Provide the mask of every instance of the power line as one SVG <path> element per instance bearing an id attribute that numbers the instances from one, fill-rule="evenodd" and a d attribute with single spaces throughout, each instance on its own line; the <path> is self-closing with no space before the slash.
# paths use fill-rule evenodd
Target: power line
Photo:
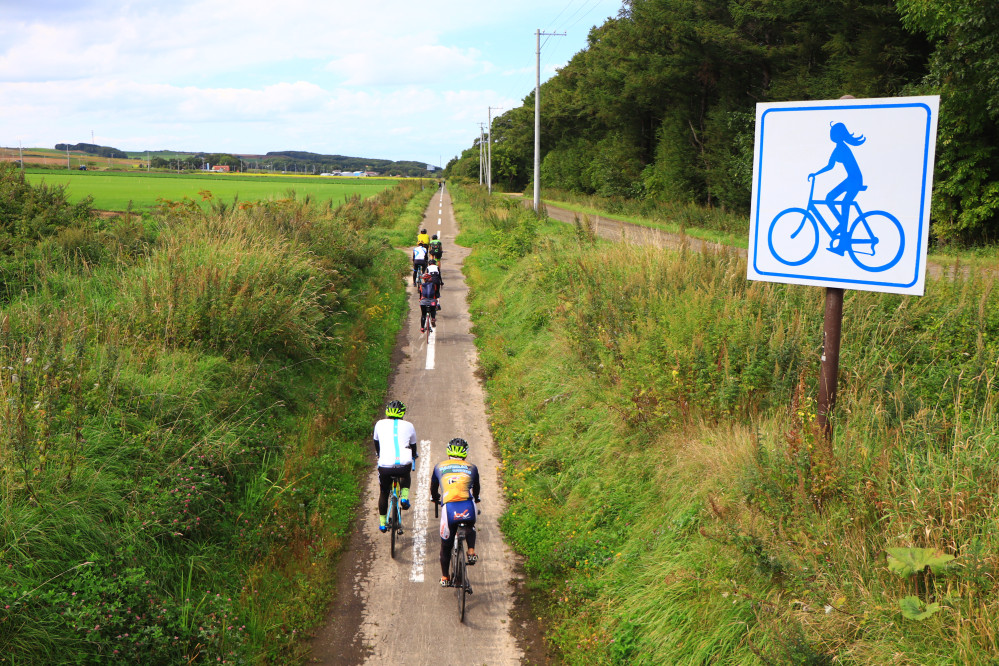
<path id="1" fill-rule="evenodd" d="M 601 0 L 594 0 L 593 5 L 575 21 L 568 27 L 573 27 L 592 13 L 596 8 L 600 1 Z"/>

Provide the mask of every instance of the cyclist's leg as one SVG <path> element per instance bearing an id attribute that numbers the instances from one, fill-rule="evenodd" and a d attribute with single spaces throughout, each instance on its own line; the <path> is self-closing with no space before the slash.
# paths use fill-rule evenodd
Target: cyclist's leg
<path id="1" fill-rule="evenodd" d="M 452 531 L 447 539 L 441 539 L 440 560 L 442 575 L 443 577 L 447 578 L 449 574 L 449 567 L 451 555 L 454 545 L 455 535 Z"/>
<path id="2" fill-rule="evenodd" d="M 411 485 L 411 474 L 410 469 L 408 466 L 405 472 L 397 474 L 397 478 L 399 478 L 400 488 L 401 488 L 400 497 L 403 509 L 408 509 L 409 505 L 409 492 Z"/>
<path id="3" fill-rule="evenodd" d="M 474 564 L 477 560 L 477 556 L 475 551 L 476 537 L 475 523 L 477 510 L 475 504 L 472 502 L 468 502 L 471 506 L 472 516 L 470 521 L 471 525 L 466 532 L 466 537 L 468 557 L 468 564 Z"/>
<path id="4" fill-rule="evenodd" d="M 379 489 L 378 510 L 380 526 L 384 527 L 386 523 L 386 518 L 388 506 L 388 497 L 391 491 L 392 477 L 390 471 L 384 468 L 378 467 L 379 481 Z"/>
<path id="5" fill-rule="evenodd" d="M 830 247 L 835 247 L 844 251 L 849 219 L 849 215 L 852 204 L 860 189 L 853 179 L 847 178 L 829 191 L 827 198 L 830 207 L 836 218 L 838 223 L 833 232 Z M 842 193 L 844 198 L 834 203 Z"/>
<path id="6" fill-rule="evenodd" d="M 441 540 L 440 554 L 439 558 L 442 574 L 442 585 L 446 584 L 449 579 L 449 568 L 452 550 L 454 546 L 455 534 L 448 517 L 447 505 L 444 505 L 441 512 L 440 532 Z"/>

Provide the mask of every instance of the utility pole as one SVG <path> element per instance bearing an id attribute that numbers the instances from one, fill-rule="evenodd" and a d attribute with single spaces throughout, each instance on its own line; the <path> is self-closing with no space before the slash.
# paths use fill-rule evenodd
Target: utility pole
<path id="1" fill-rule="evenodd" d="M 69 148 L 69 144 L 65 144 L 67 145 L 66 151 L 67 163 L 67 170 L 71 169 L 70 159 Z"/>
<path id="2" fill-rule="evenodd" d="M 484 150 L 485 152 L 484 139 L 484 124 L 480 122 L 479 124 L 480 128 L 479 157 L 479 185 L 482 186 L 484 179 L 484 161 L 485 157 Z"/>
<path id="3" fill-rule="evenodd" d="M 536 78 L 535 101 L 535 130 L 534 135 L 533 204 L 534 210 L 537 214 L 540 208 L 540 58 L 541 48 L 540 35 L 553 36 L 565 36 L 567 33 L 548 33 L 542 32 L 539 28 L 536 32 Z"/>
<path id="4" fill-rule="evenodd" d="M 491 107 L 490 105 L 488 116 L 489 126 L 487 150 L 488 154 L 487 178 L 489 195 L 491 192 L 492 180 L 491 177 L 491 152 L 492 136 L 491 113 L 492 109 L 501 110 L 503 107 Z"/>

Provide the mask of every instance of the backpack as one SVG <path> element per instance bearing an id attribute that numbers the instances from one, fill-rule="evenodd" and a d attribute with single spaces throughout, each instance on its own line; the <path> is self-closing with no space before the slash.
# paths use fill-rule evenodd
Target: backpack
<path id="1" fill-rule="evenodd" d="M 437 255 L 441 254 L 442 250 L 442 245 L 441 240 L 438 239 L 430 241 L 430 253 L 433 255 Z"/>
<path id="2" fill-rule="evenodd" d="M 432 280 L 424 280 L 420 286 L 420 293 L 421 299 L 431 299 L 435 298 L 436 292 L 436 288 Z"/>

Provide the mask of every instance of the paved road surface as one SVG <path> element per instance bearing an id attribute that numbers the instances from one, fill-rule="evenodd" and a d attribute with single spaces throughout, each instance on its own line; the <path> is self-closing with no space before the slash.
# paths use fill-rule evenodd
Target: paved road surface
<path id="1" fill-rule="evenodd" d="M 338 597 L 327 624 L 313 640 L 313 663 L 342 665 L 365 664 L 505 665 L 521 663 L 523 655 L 511 631 L 515 569 L 514 555 L 503 542 L 496 522 L 503 509 L 497 461 L 486 418 L 483 392 L 474 372 L 478 364 L 465 300 L 467 291 L 459 266 L 469 250 L 455 246 L 456 227 L 448 192 L 436 193 L 423 219 L 429 234 L 439 233 L 444 243 L 442 309 L 437 318 L 438 327 L 428 344 L 419 330 L 419 304 L 410 285 L 411 310 L 399 340 L 398 362 L 389 389 L 389 398 L 403 400 L 420 439 L 419 457 L 411 491 L 412 508 L 403 515 L 406 531 L 394 560 L 390 558 L 388 535 L 378 532 L 376 505 L 378 488 L 372 447 L 372 469 L 355 534 L 341 565 Z M 429 481 L 433 466 L 445 458 L 446 442 L 459 435 L 470 443 L 469 460 L 479 467 L 482 483 L 477 550 L 481 559 L 468 573 L 475 592 L 468 600 L 464 625 L 458 621 L 454 590 L 439 588 L 439 530 L 429 498 Z"/>

